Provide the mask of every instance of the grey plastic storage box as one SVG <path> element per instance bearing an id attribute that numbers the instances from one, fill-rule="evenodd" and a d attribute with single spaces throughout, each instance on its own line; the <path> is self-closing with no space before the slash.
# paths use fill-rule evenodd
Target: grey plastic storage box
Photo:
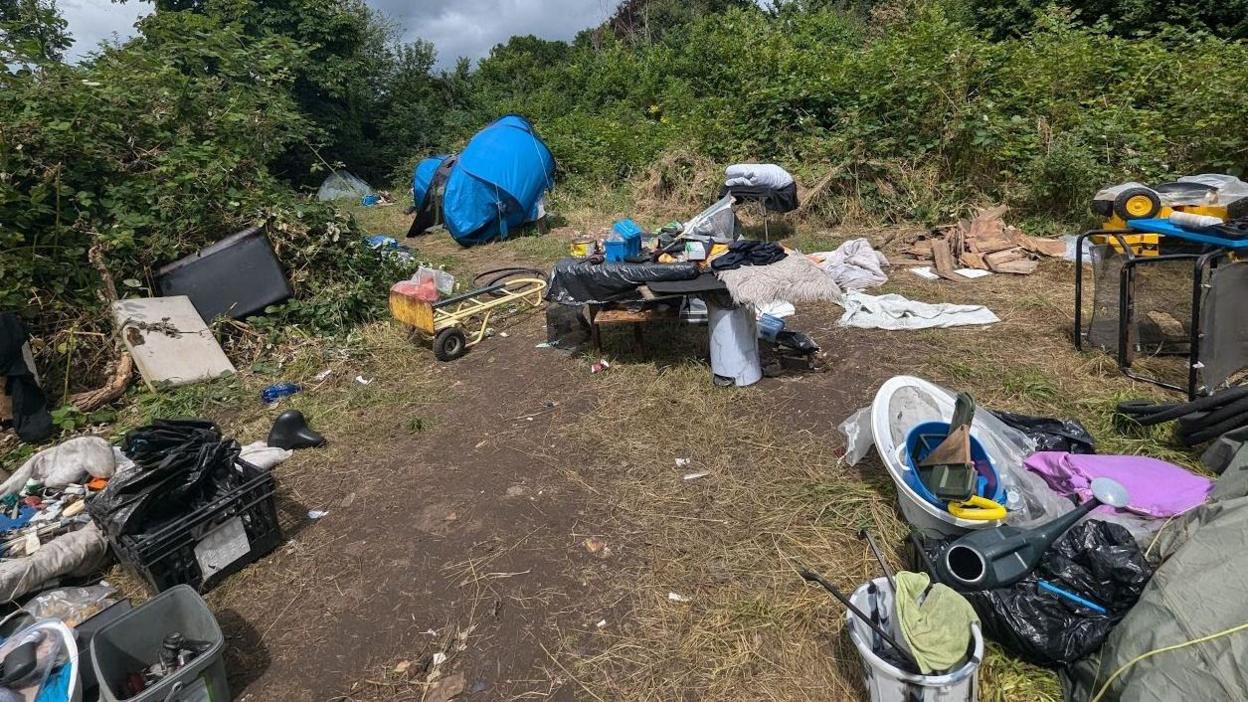
<path id="1" fill-rule="evenodd" d="M 223 657 L 224 638 L 217 621 L 201 597 L 189 586 L 179 585 L 162 593 L 100 629 L 91 645 L 91 663 L 99 682 L 99 700 L 105 702 L 228 702 L 230 698 Z M 210 648 L 183 668 L 133 697 L 126 697 L 122 685 L 128 675 L 143 670 L 158 661 L 163 639 L 172 632 L 180 632 L 186 639 L 210 642 Z"/>
<path id="2" fill-rule="evenodd" d="M 263 310 L 266 306 L 280 302 L 291 296 L 291 289 L 263 227 L 253 227 L 230 236 L 196 253 L 164 266 L 157 271 L 160 294 L 164 296 L 187 295 L 207 324 L 220 315 L 240 319 Z"/>

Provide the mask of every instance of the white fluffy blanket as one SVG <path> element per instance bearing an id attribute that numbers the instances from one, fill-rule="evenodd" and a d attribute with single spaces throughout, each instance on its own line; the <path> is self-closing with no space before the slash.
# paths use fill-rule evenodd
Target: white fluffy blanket
<path id="1" fill-rule="evenodd" d="M 829 275 L 800 253 L 790 253 L 787 257 L 773 264 L 762 266 L 744 266 L 731 270 L 718 271 L 717 275 L 725 284 L 733 300 L 738 304 L 764 305 L 784 300 L 789 302 L 822 301 L 839 302 L 842 296 L 841 290 Z"/>

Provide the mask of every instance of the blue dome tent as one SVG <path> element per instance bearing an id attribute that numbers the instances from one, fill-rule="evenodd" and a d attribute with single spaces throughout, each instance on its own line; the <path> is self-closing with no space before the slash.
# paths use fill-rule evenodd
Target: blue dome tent
<path id="1" fill-rule="evenodd" d="M 413 172 L 413 194 L 417 215 L 408 236 L 413 236 L 423 232 L 435 223 L 440 208 L 443 221 L 454 239 L 464 247 L 507 238 L 511 229 L 538 218 L 543 195 L 553 185 L 554 157 L 526 119 L 518 115 L 505 115 L 474 135 L 462 152 L 455 156 L 438 156 L 422 160 Z"/>

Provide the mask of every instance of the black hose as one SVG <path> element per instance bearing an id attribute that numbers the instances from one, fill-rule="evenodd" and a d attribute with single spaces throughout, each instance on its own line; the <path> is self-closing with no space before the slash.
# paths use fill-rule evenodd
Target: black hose
<path id="1" fill-rule="evenodd" d="M 547 272 L 540 269 L 524 267 L 504 267 L 485 271 L 476 275 L 473 280 L 473 288 L 488 288 L 510 278 L 521 277 L 530 277 L 542 279 L 547 278 Z M 493 296 L 501 296 L 501 292 L 493 292 Z"/>
<path id="2" fill-rule="evenodd" d="M 1142 426 L 1151 426 L 1177 420 L 1175 436 L 1184 446 L 1193 446 L 1212 440 L 1229 431 L 1248 425 L 1248 387 L 1237 387 L 1186 403 L 1151 404 L 1146 401 L 1134 400 L 1120 403 L 1117 409 L 1119 414 Z"/>
<path id="3" fill-rule="evenodd" d="M 1119 413 L 1134 417 L 1141 424 L 1150 425 L 1173 420 L 1196 412 L 1213 410 L 1233 401 L 1248 397 L 1248 387 L 1237 387 L 1186 403 L 1150 404 L 1146 401 L 1137 400 L 1120 403 L 1118 407 Z"/>

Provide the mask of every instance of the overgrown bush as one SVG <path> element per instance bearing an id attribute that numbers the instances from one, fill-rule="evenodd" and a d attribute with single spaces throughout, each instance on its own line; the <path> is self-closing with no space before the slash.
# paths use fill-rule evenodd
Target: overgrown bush
<path id="1" fill-rule="evenodd" d="M 196 13 L 168 11 L 144 20 L 141 35 L 123 47 L 109 48 L 84 68 L 51 63 L 19 72 L 0 73 L 0 308 L 21 310 L 37 334 L 51 342 L 44 352 L 64 356 L 51 365 L 67 378 L 96 367 L 99 356 L 106 353 L 109 327 L 100 292 L 101 278 L 88 261 L 88 248 L 102 246 L 105 262 L 126 295 L 152 291 L 155 268 L 254 223 L 268 222 L 274 246 L 288 270 L 299 301 L 284 307 L 282 320 L 326 328 L 366 318 L 383 310 L 385 263 L 361 246 L 350 220 L 328 206 L 304 201 L 271 174 L 269 162 L 305 139 L 310 123 L 292 99 L 290 66 L 304 60 L 304 48 L 278 35 L 255 40 L 235 25 Z M 92 382 L 88 376 L 72 378 L 75 387 Z"/>
<path id="2" fill-rule="evenodd" d="M 698 152 L 722 164 L 741 158 L 783 162 L 809 186 L 830 174 L 825 211 L 888 221 L 944 218 L 974 201 L 1004 200 L 1035 214 L 1071 220 L 1083 217 L 1089 197 L 1098 186 L 1130 179 L 1152 181 L 1198 171 L 1242 172 L 1248 157 L 1248 132 L 1236 127 L 1248 116 L 1248 95 L 1232 88 L 1248 80 L 1248 45 L 1204 34 L 1172 30 L 1145 37 L 1124 36 L 1103 25 L 1089 27 L 1061 8 L 1041 13 L 1024 35 L 994 42 L 958 2 L 903 3 L 907 11 L 881 25 L 827 3 L 783 3 L 771 13 L 754 7 L 707 15 L 666 31 L 660 40 L 639 46 L 606 38 L 581 39 L 566 49 L 516 40 L 495 50 L 478 71 L 477 108 L 483 116 L 512 110 L 530 115 L 554 149 L 565 182 L 601 184 L 629 180 L 665 152 Z M 874 17 L 898 14 L 877 5 Z M 505 75 L 519 90 L 501 90 Z"/>

